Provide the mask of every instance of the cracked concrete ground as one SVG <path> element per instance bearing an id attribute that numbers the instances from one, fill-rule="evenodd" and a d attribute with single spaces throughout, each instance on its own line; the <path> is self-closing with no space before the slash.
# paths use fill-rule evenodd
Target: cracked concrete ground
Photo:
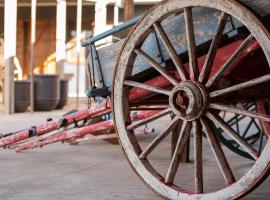
<path id="1" fill-rule="evenodd" d="M 148 190 L 131 169 L 124 157 L 119 146 L 115 145 L 111 145 L 102 141 L 98 141 L 93 143 L 86 142 L 77 146 L 55 144 L 39 149 L 18 153 L 7 150 L 0 150 L 0 200 L 105 200 L 141 200 L 160 199 L 149 190 Z M 46 117 L 50 116 L 54 118 L 64 113 L 64 111 L 58 111 L 53 113 L 17 114 L 9 116 L 5 115 L 0 115 L 0 132 L 12 131 L 31 126 L 29 125 L 42 123 Z M 214 161 L 206 155 L 211 155 L 210 151 L 204 153 L 205 172 L 211 172 L 205 179 L 205 184 L 211 189 L 213 180 L 218 179 L 219 173 Z M 268 178 L 260 187 L 243 199 L 250 200 L 268 200 L 270 195 L 270 178 Z M 236 174 L 241 174 L 241 172 L 250 166 L 251 162 L 225 150 L 230 159 Z M 153 155 L 154 163 L 165 169 L 167 164 L 165 157 L 166 151 L 169 141 L 162 142 L 159 152 Z M 181 179 L 181 183 L 191 180 L 193 172 L 189 164 L 183 164 L 182 167 L 187 175 Z M 153 135 L 142 136 L 142 141 L 146 143 L 152 140 Z M 222 186 L 223 180 L 221 177 L 220 183 Z"/>

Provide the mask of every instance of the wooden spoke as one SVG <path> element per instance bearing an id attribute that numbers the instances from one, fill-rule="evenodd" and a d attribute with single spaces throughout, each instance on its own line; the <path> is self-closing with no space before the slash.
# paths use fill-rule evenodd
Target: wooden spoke
<path id="1" fill-rule="evenodd" d="M 128 129 L 126 130 L 132 130 L 137 128 L 141 126 L 151 122 L 164 116 L 172 112 L 172 109 L 170 108 L 168 108 L 164 110 L 147 118 L 144 119 L 136 122 L 134 122 L 126 128 Z"/>
<path id="2" fill-rule="evenodd" d="M 217 123 L 224 131 L 225 132 L 241 146 L 247 152 L 256 160 L 258 159 L 259 155 L 259 153 L 253 146 L 246 142 L 244 138 L 243 138 L 237 133 L 228 125 L 226 123 L 220 116 L 211 114 L 212 113 L 208 112 L 207 111 L 206 116 L 215 123 Z"/>
<path id="3" fill-rule="evenodd" d="M 170 123 L 167 128 L 154 139 L 140 155 L 139 158 L 141 159 L 145 159 L 160 143 L 169 133 L 173 130 L 180 120 L 178 117 L 174 117 L 174 118 Z"/>
<path id="4" fill-rule="evenodd" d="M 179 163 L 184 152 L 184 150 L 185 148 L 190 135 L 191 123 L 186 121 L 184 121 L 182 127 L 181 126 L 180 136 L 179 136 L 175 151 L 166 176 L 165 181 L 165 182 L 169 184 L 173 182 L 178 169 Z"/>
<path id="5" fill-rule="evenodd" d="M 171 158 L 172 158 L 176 147 L 179 136 L 183 122 L 184 121 L 180 121 L 177 126 L 172 132 L 171 143 Z M 171 118 L 176 115 L 172 114 L 171 117 Z"/>
<path id="6" fill-rule="evenodd" d="M 198 194 L 203 193 L 203 177 L 202 152 L 202 128 L 199 120 L 192 122 L 194 130 L 194 159 L 195 177 L 195 192 Z"/>
<path id="7" fill-rule="evenodd" d="M 218 71 L 211 77 L 206 84 L 206 88 L 207 86 L 208 88 L 212 86 L 224 73 L 226 71 L 233 67 L 236 62 L 241 55 L 242 51 L 253 41 L 254 37 L 251 35 L 249 35 L 242 43 L 238 48 L 225 63 L 222 67 L 220 67 Z"/>
<path id="8" fill-rule="evenodd" d="M 186 76 L 186 72 L 183 66 L 183 64 L 179 57 L 178 57 L 177 53 L 174 48 L 168 37 L 163 28 L 160 24 L 161 23 L 155 23 L 154 26 L 156 32 L 160 37 L 168 52 L 173 61 L 178 72 L 180 76 L 182 81 L 183 81 L 187 80 Z"/>
<path id="9" fill-rule="evenodd" d="M 268 74 L 269 75 L 265 75 L 258 78 L 253 79 L 249 81 L 244 82 L 230 87 L 223 89 L 212 92 L 209 94 L 210 98 L 211 98 L 227 94 L 233 92 L 243 89 L 245 89 L 254 86 L 270 81 L 270 75 Z"/>
<path id="10" fill-rule="evenodd" d="M 199 72 L 198 67 L 198 63 L 196 53 L 196 44 L 194 30 L 192 12 L 192 8 L 184 8 L 184 12 L 186 28 L 187 44 L 188 48 L 189 60 L 190 78 L 192 80 L 198 80 Z"/>
<path id="11" fill-rule="evenodd" d="M 199 77 L 199 82 L 205 83 L 207 79 L 208 79 L 211 72 L 212 67 L 216 54 L 219 43 L 226 25 L 228 19 L 228 15 L 226 13 L 222 12 L 219 19 L 216 31 L 209 49 L 206 59 Z"/>
<path id="12" fill-rule="evenodd" d="M 136 54 L 147 62 L 161 74 L 165 77 L 175 86 L 178 84 L 178 81 L 169 74 L 167 73 L 165 69 L 152 58 L 144 52 L 143 51 L 139 49 L 135 49 L 134 51 Z"/>
<path id="13" fill-rule="evenodd" d="M 223 104 L 215 103 L 210 103 L 209 106 L 210 107 L 214 109 L 230 112 L 238 114 L 247 116 L 258 119 L 263 121 L 270 122 L 270 115 L 267 115 L 252 111 L 241 109 L 240 109 L 236 107 Z"/>
<path id="14" fill-rule="evenodd" d="M 218 140 L 213 130 L 213 126 L 212 128 L 211 125 L 207 120 L 202 118 L 201 121 L 202 124 L 206 134 L 212 150 L 214 154 L 220 169 L 225 179 L 227 185 L 229 185 L 235 182 L 236 181 L 234 177 L 233 173 L 229 165 L 224 153 Z"/>
<path id="15" fill-rule="evenodd" d="M 157 93 L 163 94 L 168 96 L 170 95 L 170 91 L 168 90 L 164 90 L 166 89 L 159 88 L 145 84 L 134 81 L 131 81 L 128 80 L 124 81 L 124 84 L 128 86 L 135 87 L 151 91 Z"/>

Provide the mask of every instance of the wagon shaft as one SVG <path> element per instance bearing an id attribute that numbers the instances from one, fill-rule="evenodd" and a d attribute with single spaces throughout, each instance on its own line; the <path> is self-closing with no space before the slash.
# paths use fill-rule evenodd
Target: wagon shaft
<path id="1" fill-rule="evenodd" d="M 7 134 L 7 137 L 0 139 L 0 147 L 4 147 L 4 146 L 24 140 L 31 137 L 38 136 L 42 135 L 47 133 L 67 126 L 74 123 L 75 122 L 81 121 L 90 117 L 93 117 L 99 115 L 105 114 L 111 111 L 107 108 L 106 104 L 104 104 L 100 106 L 102 107 L 96 107 L 95 109 L 91 110 L 86 109 L 67 116 L 57 121 L 51 121 L 43 125 L 38 126 L 36 127 L 34 126 L 29 129 L 28 129 L 14 133 Z"/>
<path id="2" fill-rule="evenodd" d="M 65 141 L 69 139 L 85 137 L 83 136 L 88 135 L 94 135 L 100 131 L 102 131 L 110 129 L 114 129 L 114 125 L 112 120 L 107 120 L 109 121 L 105 121 L 99 122 L 85 126 L 76 130 L 68 131 L 62 131 L 56 134 L 42 140 L 36 140 L 34 139 L 21 144 L 17 145 L 15 149 L 18 153 L 24 150 L 31 149 L 38 147 L 42 147 L 46 145 L 58 142 Z M 158 113 L 160 111 L 146 111 L 142 112 L 139 112 L 130 116 L 132 117 L 132 121 L 139 121 L 150 116 L 152 116 Z M 103 138 L 106 139 L 106 136 Z"/>

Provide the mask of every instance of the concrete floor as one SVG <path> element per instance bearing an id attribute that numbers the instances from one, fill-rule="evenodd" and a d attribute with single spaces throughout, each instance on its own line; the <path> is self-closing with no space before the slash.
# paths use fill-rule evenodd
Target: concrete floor
<path id="1" fill-rule="evenodd" d="M 1 150 L 0 153 L 0 200 L 84 200 L 141 200 L 160 199 L 149 190 L 148 190 L 131 169 L 123 156 L 119 146 L 115 145 L 111 145 L 102 141 L 98 141 L 93 143 L 85 143 L 75 146 L 56 144 L 50 145 L 41 149 L 37 149 L 17 154 L 8 150 Z M 50 116 L 54 118 L 64 113 L 64 111 L 50 113 L 18 114 L 10 116 L 4 115 L 0 115 L 0 132 L 13 131 L 43 122 L 46 117 Z M 219 172 L 215 165 L 213 159 L 206 156 L 212 152 L 205 152 L 206 157 L 204 159 L 206 173 L 211 172 L 205 179 L 205 185 L 211 186 L 213 180 L 219 180 L 221 186 L 223 183 L 223 179 L 218 179 Z M 269 200 L 270 192 L 270 177 L 259 188 L 243 199 L 250 200 Z M 229 158 L 233 166 L 233 170 L 238 174 L 240 174 L 251 165 L 251 162 L 241 158 L 240 157 L 226 150 L 226 154 Z M 169 141 L 165 141 L 159 148 L 164 149 L 153 155 L 153 163 L 160 166 L 165 169 L 167 165 L 164 158 Z M 182 167 L 188 175 L 181 179 L 182 184 L 191 179 L 192 179 L 192 164 L 183 164 Z M 147 136 L 142 136 L 145 144 L 153 138 L 152 134 Z"/>

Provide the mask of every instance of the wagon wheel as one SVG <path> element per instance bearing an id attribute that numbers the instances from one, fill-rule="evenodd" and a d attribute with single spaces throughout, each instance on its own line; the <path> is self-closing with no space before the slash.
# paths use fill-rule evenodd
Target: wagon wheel
<path id="1" fill-rule="evenodd" d="M 268 101 L 260 100 L 256 102 L 256 106 L 258 111 L 264 114 L 266 114 L 270 113 L 270 102 Z M 270 124 L 269 122 L 261 121 L 260 122 L 261 126 L 263 130 L 263 131 L 268 138 L 270 135 Z"/>
<path id="2" fill-rule="evenodd" d="M 150 188 L 163 198 L 170 199 L 235 199 L 245 195 L 252 190 L 263 180 L 270 170 L 270 141 L 267 142 L 261 154 L 236 133 L 218 114 L 222 110 L 248 116 L 265 121 L 270 121 L 268 115 L 264 115 L 258 112 L 253 112 L 228 105 L 228 101 L 236 103 L 240 100 L 237 95 L 230 95 L 235 92 L 242 91 L 250 92 L 251 88 L 263 89 L 260 84 L 270 81 L 270 75 L 260 75 L 255 79 L 243 80 L 235 84 L 224 84 L 222 89 L 219 83 L 235 62 L 241 56 L 244 49 L 256 40 L 261 47 L 267 60 L 270 61 L 270 35 L 259 20 L 246 8 L 240 2 L 228 0 L 224 1 L 206 0 L 168 0 L 163 1 L 148 12 L 133 30 L 127 39 L 119 56 L 114 75 L 113 102 L 113 112 L 115 124 L 123 151 L 133 169 L 144 182 Z M 192 14 L 195 7 L 209 7 L 218 11 L 220 15 L 218 25 L 202 69 L 198 70 L 195 40 L 192 19 Z M 131 88 L 142 89 L 167 96 L 168 100 L 167 109 L 142 121 L 131 123 L 130 117 L 132 108 L 132 102 L 128 97 Z M 233 17 L 243 24 L 251 33 L 215 72 L 210 76 L 213 71 L 212 67 L 219 41 L 229 16 Z M 214 125 L 221 128 L 255 159 L 250 168 L 239 176 L 234 174 L 236 169 L 232 167 L 220 144 L 214 131 Z M 175 15 L 184 15 L 186 27 L 187 47 L 190 66 L 186 69 L 163 28 L 162 22 Z M 172 73 L 141 50 L 141 46 L 153 30 L 158 34 L 174 64 L 175 69 Z M 132 77 L 134 63 L 137 57 L 142 59 L 151 65 L 166 80 L 171 83 L 171 87 L 161 88 L 136 81 Z M 217 164 L 225 181 L 225 185 L 212 191 L 207 191 L 203 182 L 204 166 L 202 150 L 210 146 Z M 173 157 L 168 162 L 168 167 L 165 172 L 158 169 L 158 165 L 151 161 L 151 154 L 155 153 L 168 134 L 182 123 L 179 137 Z M 194 183 L 194 188 L 187 189 L 188 182 L 181 183 L 181 179 L 187 178 L 185 174 L 180 178 L 175 176 L 185 168 L 178 170 L 180 159 L 192 129 L 194 134 Z M 141 142 L 133 132 L 143 124 L 159 120 L 162 124 L 162 117 L 171 113 L 175 116 L 158 136 L 146 147 L 142 147 Z M 202 128 L 206 132 L 208 144 L 202 142 Z M 141 101 L 142 106 L 145 101 Z"/>
<path id="3" fill-rule="evenodd" d="M 264 137 L 265 139 L 264 133 L 262 129 L 258 120 L 248 116 L 243 116 L 236 114 L 223 111 L 219 114 L 226 122 L 228 124 L 243 138 L 245 139 L 245 141 L 252 145 L 261 153 L 262 150 L 264 145 Z M 217 128 L 216 133 L 220 141 L 227 147 L 232 151 L 237 154 L 246 158 L 254 160 L 254 158 L 242 148 L 241 147 L 237 142 L 227 136 L 225 132 L 221 128 Z M 257 107 L 253 104 L 249 105 L 245 107 L 250 111 L 255 111 Z"/>

